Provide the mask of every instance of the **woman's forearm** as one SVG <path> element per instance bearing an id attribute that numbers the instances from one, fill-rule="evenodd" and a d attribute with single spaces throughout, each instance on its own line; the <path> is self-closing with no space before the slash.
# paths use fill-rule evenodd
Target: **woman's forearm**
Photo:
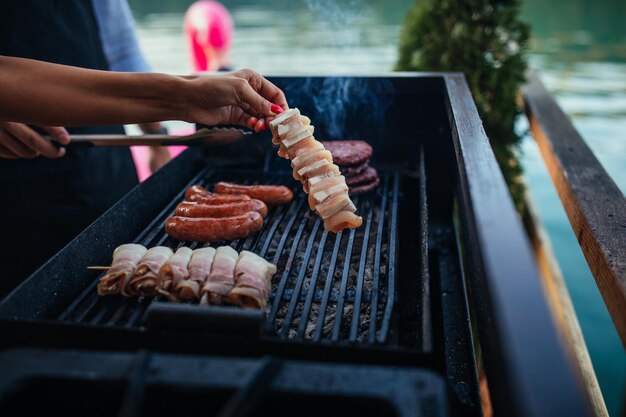
<path id="1" fill-rule="evenodd" d="M 191 81 L 186 78 L 162 74 L 124 73 L 90 70 L 18 58 L 0 56 L 0 120 L 6 120 L 43 125 L 58 125 L 73 126 L 78 125 L 140 123 L 167 120 L 187 120 L 189 111 L 188 98 L 191 93 Z"/>

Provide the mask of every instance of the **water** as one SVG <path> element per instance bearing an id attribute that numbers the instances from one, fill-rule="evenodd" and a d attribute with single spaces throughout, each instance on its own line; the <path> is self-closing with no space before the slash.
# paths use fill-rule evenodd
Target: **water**
<path id="1" fill-rule="evenodd" d="M 626 11 L 626 3 L 622 0 L 593 1 L 589 0 L 527 0 L 523 16 L 533 27 L 531 65 L 541 72 L 543 80 L 565 110 L 602 164 L 623 192 L 626 192 L 626 53 L 626 32 L 623 21 Z M 249 67 L 265 74 L 292 73 L 358 74 L 388 72 L 396 61 L 399 27 L 412 0 L 296 0 L 224 1 L 234 17 L 236 31 L 231 60 L 233 68 Z M 585 261 L 534 141 L 527 137 L 521 145 L 521 159 L 531 194 L 550 237 L 570 292 L 610 414 L 619 415 L 626 376 L 626 355 Z M 129 0 L 138 22 L 138 34 L 142 48 L 155 71 L 182 74 L 190 71 L 182 27 L 182 16 L 191 1 L 177 0 L 159 1 Z"/>
<path id="2" fill-rule="evenodd" d="M 388 71 L 397 57 L 396 48 L 398 33 L 398 25 L 411 2 L 406 0 L 396 3 L 404 5 L 398 8 L 384 8 L 375 1 L 355 0 L 338 2 L 344 5 L 327 12 L 312 5 L 316 12 L 312 12 L 307 3 L 330 3 L 325 0 L 308 0 L 294 1 L 277 0 L 273 1 L 223 2 L 231 11 L 236 26 L 236 30 L 231 60 L 232 66 L 237 68 L 248 67 L 265 74 L 290 73 L 367 73 Z M 138 34 L 144 52 L 156 71 L 175 73 L 188 72 L 191 68 L 182 31 L 182 15 L 189 1 L 167 2 L 159 3 L 146 1 L 130 0 L 138 25 Z"/>
<path id="3" fill-rule="evenodd" d="M 599 2 L 585 1 L 552 1 L 528 0 L 523 16 L 533 25 L 533 35 L 531 65 L 541 71 L 542 79 L 564 110 L 572 119 L 576 128 L 622 192 L 626 192 L 626 31 L 622 18 L 626 15 L 626 2 L 612 0 Z M 532 196 L 549 235 L 572 298 L 609 413 L 617 417 L 624 399 L 626 372 L 626 354 L 592 276 L 534 141 L 528 137 L 522 144 L 522 161 Z"/>

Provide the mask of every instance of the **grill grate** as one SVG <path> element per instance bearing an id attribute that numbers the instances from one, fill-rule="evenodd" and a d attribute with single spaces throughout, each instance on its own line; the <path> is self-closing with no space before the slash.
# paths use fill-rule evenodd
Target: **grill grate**
<path id="1" fill-rule="evenodd" d="M 381 185 L 377 191 L 354 198 L 354 202 L 364 219 L 364 225 L 356 230 L 346 230 L 335 235 L 324 230 L 322 220 L 308 209 L 307 198 L 289 173 L 267 174 L 268 170 L 262 171 L 232 171 L 207 168 L 191 180 L 187 186 L 198 183 L 210 189 L 212 183 L 221 180 L 243 182 L 252 177 L 262 183 L 286 185 L 293 188 L 295 199 L 288 205 L 271 208 L 261 231 L 252 237 L 231 242 L 215 242 L 211 246 L 229 244 L 237 250 L 252 250 L 277 265 L 278 270 L 273 279 L 264 332 L 267 336 L 305 341 L 358 342 L 363 344 L 388 343 L 393 336 L 392 316 L 395 299 L 398 209 L 400 197 L 400 174 L 393 171 L 380 171 Z M 167 302 L 163 297 L 153 299 L 113 297 L 99 297 L 96 292 L 97 278 L 57 319 L 68 322 L 129 328 L 143 328 L 147 308 L 153 303 Z M 134 241 L 149 247 L 163 245 L 176 248 L 185 244 L 169 237 L 163 230 L 165 220 L 172 215 L 175 207 L 183 198 L 185 187 Z M 188 246 L 195 248 L 205 244 L 194 242 Z"/>

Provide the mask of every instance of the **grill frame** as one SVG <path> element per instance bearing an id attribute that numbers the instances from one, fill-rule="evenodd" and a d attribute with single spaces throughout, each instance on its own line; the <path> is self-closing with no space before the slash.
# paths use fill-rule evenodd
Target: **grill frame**
<path id="1" fill-rule="evenodd" d="M 467 289 L 462 281 L 450 282 L 458 299 L 457 303 L 446 303 L 435 294 L 423 299 L 434 302 L 432 323 L 449 321 L 433 331 L 444 333 L 433 339 L 433 354 L 425 354 L 397 347 L 392 354 L 378 347 L 342 346 L 327 344 L 309 345 L 288 340 L 279 342 L 251 339 L 242 334 L 232 337 L 212 336 L 210 343 L 223 339 L 223 350 L 231 352 L 236 337 L 246 341 L 246 346 L 234 348 L 258 355 L 263 352 L 314 359 L 407 364 L 434 368 L 446 373 L 449 383 L 474 383 L 472 377 L 447 371 L 455 360 L 462 358 L 462 365 L 475 367 L 472 346 L 454 352 L 453 345 L 460 340 L 471 341 L 467 308 L 460 304 L 469 293 L 476 316 L 480 341 L 496 413 L 506 415 L 589 415 L 587 403 L 558 337 L 558 332 L 543 296 L 537 271 L 527 242 L 485 134 L 463 75 L 454 73 L 434 74 L 407 73 L 370 77 L 349 77 L 366 82 L 384 79 L 393 85 L 398 103 L 407 108 L 403 115 L 414 113 L 425 127 L 419 140 L 425 147 L 427 176 L 435 179 L 443 168 L 452 169 L 452 176 L 440 182 L 451 186 L 449 191 L 428 189 L 428 212 L 436 212 L 439 207 L 435 194 L 448 193 L 458 200 L 462 232 L 457 236 L 464 245 L 455 249 L 459 254 L 459 276 L 467 280 Z M 55 309 L 48 300 L 64 298 L 66 303 L 86 286 L 84 282 L 61 282 L 60 269 L 70 271 L 78 265 L 107 263 L 115 245 L 132 240 L 140 230 L 131 226 L 124 230 L 105 230 L 97 221 L 60 253 L 53 258 L 0 304 L 3 328 L 12 335 L 6 343 L 34 343 L 42 345 L 66 345 L 71 342 L 62 338 L 72 334 L 71 343 L 76 346 L 120 349 L 126 346 L 142 346 L 176 350 L 182 339 L 168 328 L 157 331 L 130 332 L 119 329 L 96 331 L 85 326 L 66 326 L 36 319 Z M 102 217 L 133 216 L 129 208 L 152 217 L 181 188 L 197 169 L 196 163 L 206 160 L 198 149 L 191 149 L 132 192 Z M 383 161 L 405 156 L 413 163 L 419 154 L 414 141 L 402 141 L 415 135 L 413 119 L 410 123 L 390 124 L 386 146 L 377 147 L 377 154 Z M 235 146 L 224 154 L 216 155 L 222 162 L 254 159 L 250 148 L 245 155 Z M 361 129 L 352 121 L 355 136 L 366 137 L 374 143 L 384 143 L 385 135 Z M 279 85 L 303 81 L 302 77 L 272 77 L 272 81 Z M 432 231 L 426 232 L 426 256 L 439 249 L 431 244 Z M 421 266 L 422 273 L 436 280 L 432 262 Z M 38 300 L 37 305 L 30 307 L 14 301 L 18 298 Z M 424 345 L 426 327 L 415 331 Z M 438 167 L 437 162 L 452 157 L 452 168 L 449 161 Z M 422 312 L 422 323 L 428 323 L 427 309 Z M 436 284 L 423 286 L 424 294 Z M 438 157 L 436 151 L 441 149 L 447 156 Z M 443 119 L 437 111 L 441 105 L 443 109 Z M 303 80 L 316 82 L 316 76 Z M 452 218 L 446 220 L 451 229 Z M 433 355 L 440 361 L 433 364 Z M 468 403 L 458 396 L 459 403 Z M 320 138 L 327 133 L 322 128 Z M 265 159 L 266 168 L 272 162 Z"/>

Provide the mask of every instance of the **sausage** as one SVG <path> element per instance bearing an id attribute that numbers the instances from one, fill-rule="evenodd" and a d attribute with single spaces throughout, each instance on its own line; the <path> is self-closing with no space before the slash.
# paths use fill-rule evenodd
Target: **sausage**
<path id="1" fill-rule="evenodd" d="M 223 194 L 219 194 L 213 193 L 198 185 L 193 186 L 188 188 L 185 194 L 185 200 L 201 202 L 207 204 L 220 204 L 238 201 L 250 200 L 250 197 L 244 194 L 237 194 L 233 193 Z"/>
<path id="2" fill-rule="evenodd" d="M 192 198 L 186 201 L 189 202 L 194 202 L 198 203 L 212 206 L 232 203 L 245 201 L 249 201 L 252 199 L 248 196 L 243 194 L 217 194 L 203 195 L 197 194 L 190 197 Z"/>
<path id="3" fill-rule="evenodd" d="M 224 240 L 232 240 L 246 237 L 259 231 L 263 224 L 263 218 L 260 213 L 254 211 L 239 215 L 222 218 L 195 218 L 176 216 L 170 218 L 166 221 L 165 230 L 167 234 L 176 239 L 183 241 L 193 241 L 212 242 Z"/>
<path id="4" fill-rule="evenodd" d="M 225 182 L 218 182 L 215 186 L 216 193 L 227 194 L 244 194 L 256 199 L 258 199 L 269 205 L 280 205 L 288 203 L 293 199 L 293 194 L 291 190 L 285 186 L 265 185 L 243 185 Z"/>
<path id="5" fill-rule="evenodd" d="M 201 186 L 199 185 L 193 185 L 186 190 L 185 195 L 185 200 L 187 200 L 191 201 L 191 197 L 194 195 L 206 195 L 213 194 Z"/>
<path id="6" fill-rule="evenodd" d="M 218 218 L 229 217 L 246 213 L 252 211 L 259 212 L 264 218 L 267 214 L 268 210 L 267 204 L 254 198 L 249 200 L 235 201 L 234 202 L 219 204 L 206 204 L 198 202 L 181 202 L 176 208 L 175 215 L 185 217 L 214 217 Z"/>

